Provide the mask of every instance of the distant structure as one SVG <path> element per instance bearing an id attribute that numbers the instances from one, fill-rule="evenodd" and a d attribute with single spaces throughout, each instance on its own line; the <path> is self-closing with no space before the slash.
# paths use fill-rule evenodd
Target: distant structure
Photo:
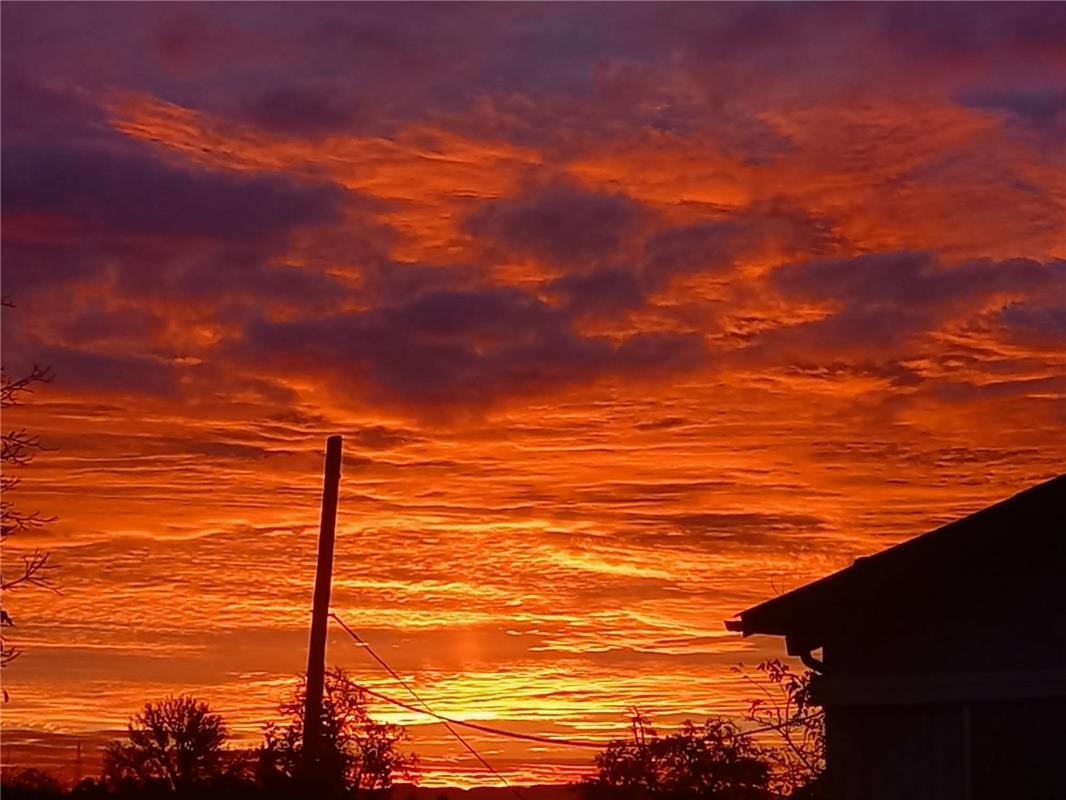
<path id="1" fill-rule="evenodd" d="M 837 800 L 1046 800 L 1066 798 L 1066 522 L 1066 475 L 1062 475 L 963 519 L 856 562 L 848 568 L 742 612 L 725 627 L 745 634 L 785 636 L 787 651 L 818 672 L 813 691 L 826 712 L 827 797 Z"/>

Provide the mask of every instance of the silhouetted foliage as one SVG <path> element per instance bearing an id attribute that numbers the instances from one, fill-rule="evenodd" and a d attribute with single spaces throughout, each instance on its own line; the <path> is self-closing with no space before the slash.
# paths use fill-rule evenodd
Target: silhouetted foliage
<path id="1" fill-rule="evenodd" d="M 69 796 L 81 800 L 101 800 L 109 795 L 107 787 L 103 780 L 89 777 L 83 779 L 74 786 L 71 790 Z"/>
<path id="2" fill-rule="evenodd" d="M 582 795 L 590 800 L 639 800 L 665 798 L 672 800 L 770 800 L 770 766 L 762 749 L 747 735 L 727 720 L 712 718 L 700 725 L 686 721 L 676 733 L 660 736 L 638 712 L 633 714 L 631 739 L 612 742 L 595 759 L 597 773 L 579 784 Z"/>
<path id="3" fill-rule="evenodd" d="M 143 709 L 129 721 L 127 742 L 113 741 L 105 749 L 102 778 L 111 789 L 161 789 L 167 792 L 192 793 L 196 788 L 218 780 L 227 773 L 223 747 L 228 738 L 228 732 L 222 717 L 212 712 L 207 704 L 187 696 L 168 697 L 157 703 L 146 703 Z"/>
<path id="4" fill-rule="evenodd" d="M 63 797 L 65 793 L 63 787 L 55 777 L 38 769 L 29 768 L 5 771 L 0 789 L 0 793 L 5 800 L 46 800 Z"/>
<path id="5" fill-rule="evenodd" d="M 817 788 L 826 768 L 824 715 L 819 706 L 813 702 L 811 693 L 812 671 L 796 672 L 778 659 L 770 659 L 757 665 L 758 678 L 746 672 L 742 666 L 735 669 L 760 691 L 760 696 L 752 700 L 747 715 L 749 720 L 772 730 L 775 736 L 779 737 L 781 746 L 767 749 L 767 756 L 773 766 L 772 786 L 781 796 L 813 799 L 818 797 Z"/>
<path id="6" fill-rule="evenodd" d="M 322 745 L 315 765 L 308 767 L 305 763 L 303 744 L 306 678 L 302 677 L 292 696 L 278 708 L 288 721 L 279 725 L 271 723 L 265 729 L 263 746 L 259 752 L 257 778 L 266 789 L 283 789 L 287 787 L 312 786 L 319 797 L 375 796 L 387 793 L 395 777 L 413 780 L 417 767 L 417 756 L 399 749 L 407 737 L 405 729 L 397 725 L 375 722 L 368 713 L 365 693 L 353 684 L 341 668 L 333 668 L 326 672 L 322 708 Z"/>
<path id="7" fill-rule="evenodd" d="M 23 429 L 4 429 L 0 435 L 0 461 L 2 468 L 0 475 L 0 540 L 5 551 L 4 565 L 6 569 L 0 576 L 0 596 L 17 588 L 32 586 L 56 590 L 50 574 L 49 553 L 38 548 L 12 553 L 8 537 L 34 530 L 52 520 L 38 512 L 26 512 L 18 508 L 11 499 L 11 493 L 18 485 L 21 479 L 12 471 L 30 463 L 42 447 L 39 438 Z M 15 379 L 0 365 L 0 409 L 9 409 L 23 404 L 38 385 L 52 381 L 50 369 L 35 365 L 25 374 Z M 0 634 L 0 667 L 5 667 L 18 657 L 21 651 Z M 6 608 L 0 608 L 0 630 L 15 625 Z M 3 308 L 12 308 L 13 304 L 5 298 L 0 303 Z M 3 696 L 6 701 L 8 695 L 5 689 Z"/>

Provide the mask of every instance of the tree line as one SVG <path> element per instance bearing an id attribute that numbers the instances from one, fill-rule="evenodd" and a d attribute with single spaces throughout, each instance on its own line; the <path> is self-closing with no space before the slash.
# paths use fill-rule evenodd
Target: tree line
<path id="1" fill-rule="evenodd" d="M 418 756 L 407 749 L 408 734 L 402 726 L 375 721 L 368 711 L 368 696 L 338 667 L 326 673 L 321 722 L 322 745 L 309 760 L 303 750 L 306 681 L 302 679 L 278 708 L 283 721 L 265 726 L 261 745 L 253 749 L 227 747 L 232 738 L 226 722 L 206 703 L 189 696 L 172 696 L 148 703 L 129 720 L 126 736 L 106 745 L 101 773 L 66 790 L 53 777 L 33 769 L 4 774 L 4 800 L 50 800 L 54 798 L 160 800 L 194 797 L 212 799 L 321 798 L 326 799 L 389 798 L 395 781 L 417 782 Z M 824 724 L 810 697 L 811 673 L 797 673 L 776 659 L 757 666 L 755 674 L 739 670 L 760 692 L 745 715 L 770 737 L 758 738 L 725 718 L 710 718 L 701 723 L 687 721 L 672 732 L 661 734 L 644 714 L 632 710 L 629 737 L 610 742 L 595 756 L 593 773 L 573 786 L 577 797 L 594 800 L 817 800 L 824 766 Z"/>

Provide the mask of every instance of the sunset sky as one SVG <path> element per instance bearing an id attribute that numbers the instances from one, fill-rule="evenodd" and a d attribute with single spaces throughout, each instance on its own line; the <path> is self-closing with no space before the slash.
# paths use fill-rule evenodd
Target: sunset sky
<path id="1" fill-rule="evenodd" d="M 741 712 L 752 693 L 729 668 L 784 653 L 779 641 L 740 638 L 721 623 L 742 609 L 1063 471 L 1066 443 L 1066 4 L 39 4 L 2 4 L 2 251 L 4 368 L 15 374 L 33 362 L 52 365 L 56 380 L 2 422 L 38 432 L 49 449 L 24 471 L 17 502 L 58 518 L 40 534 L 11 544 L 51 548 L 63 594 L 26 590 L 5 599 L 25 655 L 4 672 L 3 760 L 71 766 L 79 739 L 91 774 L 96 745 L 149 699 L 189 691 L 223 711 L 241 743 L 252 745 L 305 661 L 325 436 L 346 437 L 332 606 L 441 713 L 520 731 L 602 740 L 625 733 L 627 707 L 638 706 L 660 723 Z M 374 714 L 409 725 L 427 783 L 492 784 L 493 778 L 425 717 L 376 703 Z M 565 781 L 587 769 L 592 753 L 472 736 L 487 759 L 516 782 Z M 405 693 L 339 630 L 331 631 L 328 656 L 367 684 L 401 699 Z"/>

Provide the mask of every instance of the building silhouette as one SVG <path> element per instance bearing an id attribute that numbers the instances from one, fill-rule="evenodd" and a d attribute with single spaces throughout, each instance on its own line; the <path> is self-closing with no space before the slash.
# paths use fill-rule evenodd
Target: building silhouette
<path id="1" fill-rule="evenodd" d="M 745 611 L 725 624 L 731 631 L 784 637 L 788 651 L 817 672 L 812 691 L 826 713 L 826 796 L 835 800 L 1063 800 L 1066 796 L 1066 475 L 1062 475 L 967 517 L 869 557 L 857 559 L 852 566 Z"/>

